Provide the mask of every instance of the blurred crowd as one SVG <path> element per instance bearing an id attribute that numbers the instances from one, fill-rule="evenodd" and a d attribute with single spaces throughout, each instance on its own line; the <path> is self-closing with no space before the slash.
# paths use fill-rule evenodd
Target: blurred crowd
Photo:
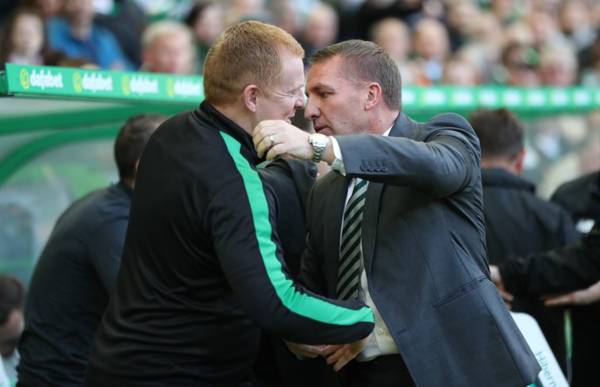
<path id="1" fill-rule="evenodd" d="M 600 2 L 592 0 L 301 0 L 234 0 L 214 1 L 172 0 L 149 1 L 145 0 L 1 0 L 0 5 L 0 20 L 3 30 L 0 46 L 0 63 L 38 64 L 183 74 L 201 74 L 203 61 L 209 46 L 225 27 L 240 20 L 256 19 L 280 26 L 300 40 L 308 57 L 317 50 L 337 41 L 355 38 L 372 40 L 387 50 L 398 64 L 405 85 L 453 84 L 458 85 L 498 84 L 520 86 L 565 86 L 580 84 L 593 86 L 600 84 Z"/>

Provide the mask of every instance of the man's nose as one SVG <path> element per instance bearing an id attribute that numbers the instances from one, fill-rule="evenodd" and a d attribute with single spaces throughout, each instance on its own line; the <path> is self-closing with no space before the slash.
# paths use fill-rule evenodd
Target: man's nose
<path id="1" fill-rule="evenodd" d="M 304 115 L 306 119 L 314 119 L 318 117 L 319 115 L 319 109 L 311 98 L 308 98 L 304 111 Z"/>

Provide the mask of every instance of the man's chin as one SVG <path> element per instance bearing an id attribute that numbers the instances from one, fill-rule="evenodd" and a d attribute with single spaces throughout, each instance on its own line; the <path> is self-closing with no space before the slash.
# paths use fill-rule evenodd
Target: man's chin
<path id="1" fill-rule="evenodd" d="M 324 128 L 319 129 L 318 128 L 317 133 L 322 134 L 328 136 L 334 135 L 333 134 L 332 130 L 328 127 L 324 127 Z"/>

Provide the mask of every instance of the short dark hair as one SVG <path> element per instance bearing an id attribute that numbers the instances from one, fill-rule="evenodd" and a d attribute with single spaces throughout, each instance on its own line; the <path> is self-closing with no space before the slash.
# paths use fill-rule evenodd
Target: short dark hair
<path id="1" fill-rule="evenodd" d="M 17 278 L 10 276 L 0 275 L 0 325 L 5 324 L 8 320 L 12 311 L 15 310 L 22 310 L 25 299 L 25 290 L 23 285 Z"/>
<path id="2" fill-rule="evenodd" d="M 492 110 L 482 109 L 473 112 L 470 116 L 470 122 L 479 138 L 482 154 L 482 158 L 497 157 L 512 159 L 517 156 L 524 146 L 524 129 L 522 125 L 515 115 L 505 108 Z"/>
<path id="3" fill-rule="evenodd" d="M 114 155 L 119 173 L 120 179 L 131 179 L 135 177 L 136 163 L 141 157 L 144 149 L 150 137 L 157 127 L 165 121 L 167 117 L 162 115 L 154 114 L 141 114 L 129 118 L 120 130 L 117 136 L 114 146 Z"/>
<path id="4" fill-rule="evenodd" d="M 310 59 L 310 64 L 313 65 L 330 59 L 336 56 L 340 56 L 344 61 L 344 74 L 347 78 L 370 82 L 377 82 L 381 87 L 385 104 L 391 109 L 397 110 L 401 110 L 401 76 L 396 63 L 384 49 L 372 42 L 361 40 L 347 40 L 324 48 L 315 53 Z"/>

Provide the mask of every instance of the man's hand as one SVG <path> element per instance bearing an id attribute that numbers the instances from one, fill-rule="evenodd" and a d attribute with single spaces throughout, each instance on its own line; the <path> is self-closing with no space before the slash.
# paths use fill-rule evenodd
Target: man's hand
<path id="1" fill-rule="evenodd" d="M 512 301 L 514 300 L 514 296 L 505 289 L 501 276 L 500 272 L 497 266 L 490 265 L 490 276 L 492 281 L 497 287 L 498 291 L 508 308 L 508 309 L 512 309 Z"/>
<path id="2" fill-rule="evenodd" d="M 283 156 L 303 160 L 311 160 L 313 157 L 313 149 L 308 140 L 310 136 L 310 134 L 282 120 L 266 120 L 259 123 L 253 130 L 253 142 L 259 157 L 264 157 L 266 154 L 266 160 L 272 160 L 279 156 Z"/>
<path id="3" fill-rule="evenodd" d="M 291 352 L 300 357 L 307 358 L 314 358 L 318 356 L 327 356 L 343 345 L 312 345 L 302 344 L 285 341 L 288 348 Z"/>
<path id="4" fill-rule="evenodd" d="M 498 267 L 494 265 L 490 265 L 489 267 L 490 271 L 490 276 L 493 283 L 498 286 L 502 285 L 503 286 L 501 275 Z"/>
<path id="5" fill-rule="evenodd" d="M 332 353 L 326 356 L 326 360 L 329 365 L 333 365 L 334 370 L 337 371 L 341 370 L 345 365 L 353 359 L 363 350 L 367 343 L 369 336 L 363 339 L 349 344 L 345 344 L 337 347 Z"/>
<path id="6" fill-rule="evenodd" d="M 578 305 L 586 305 L 595 302 L 600 301 L 600 281 L 586 289 L 577 291 L 562 295 L 556 296 L 548 296 L 544 297 L 544 302 L 546 306 Z"/>

